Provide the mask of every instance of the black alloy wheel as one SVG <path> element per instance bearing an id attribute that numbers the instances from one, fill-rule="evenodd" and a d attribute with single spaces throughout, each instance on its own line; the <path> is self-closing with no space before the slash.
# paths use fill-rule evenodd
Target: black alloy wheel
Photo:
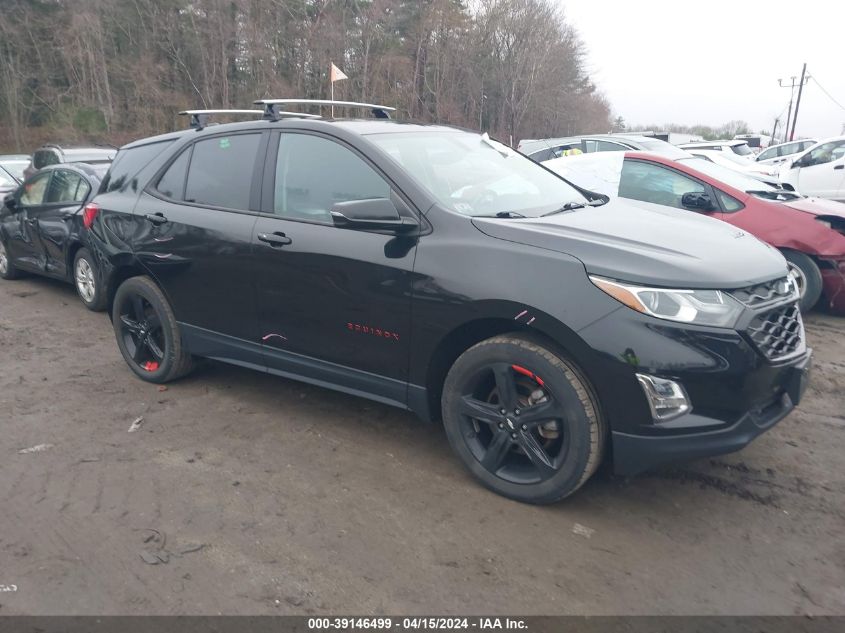
<path id="1" fill-rule="evenodd" d="M 119 349 L 130 368 L 140 377 L 149 382 L 164 383 L 185 375 L 193 368 L 192 358 L 182 344 L 177 322 L 171 308 L 158 286 L 149 277 L 134 277 L 124 282 L 117 291 L 113 305 L 112 320 Z"/>
<path id="2" fill-rule="evenodd" d="M 497 492 L 518 500 L 534 503 L 551 503 L 571 494 L 591 476 L 600 462 L 604 440 L 604 428 L 592 392 L 582 374 L 575 366 L 536 342 L 512 335 L 504 335 L 480 343 L 463 354 L 450 370 L 444 387 L 443 410 L 444 420 L 450 443 L 472 473 L 486 485 Z"/>

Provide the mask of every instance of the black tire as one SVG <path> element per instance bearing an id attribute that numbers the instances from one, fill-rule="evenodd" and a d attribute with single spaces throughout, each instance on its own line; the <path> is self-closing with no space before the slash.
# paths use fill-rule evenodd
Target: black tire
<path id="1" fill-rule="evenodd" d="M 119 349 L 130 368 L 143 380 L 158 384 L 170 382 L 188 374 L 193 368 L 193 359 L 184 347 L 176 318 L 166 298 L 160 289 L 148 276 L 138 276 L 124 281 L 116 292 L 112 312 L 112 321 Z"/>
<path id="2" fill-rule="evenodd" d="M 78 296 L 84 305 L 91 311 L 99 312 L 106 308 L 107 298 L 101 283 L 98 269 L 91 254 L 87 248 L 80 248 L 75 255 L 72 270 L 72 279 Z"/>
<path id="3" fill-rule="evenodd" d="M 572 494 L 589 479 L 601 463 L 606 442 L 606 431 L 595 394 L 581 371 L 573 363 L 540 344 L 516 334 L 495 336 L 477 344 L 462 354 L 449 371 L 443 389 L 442 410 L 446 434 L 453 449 L 470 472 L 486 487 L 511 499 L 534 504 L 554 503 Z"/>
<path id="4" fill-rule="evenodd" d="M 790 268 L 796 275 L 797 280 L 802 291 L 800 302 L 800 312 L 806 313 L 813 309 L 820 299 L 822 292 L 822 276 L 819 268 L 812 258 L 805 254 L 794 250 L 785 249 L 781 252 L 786 259 Z"/>
<path id="5" fill-rule="evenodd" d="M 23 273 L 13 265 L 10 259 L 4 242 L 0 239 L 0 278 L 7 280 L 13 280 L 19 278 Z"/>

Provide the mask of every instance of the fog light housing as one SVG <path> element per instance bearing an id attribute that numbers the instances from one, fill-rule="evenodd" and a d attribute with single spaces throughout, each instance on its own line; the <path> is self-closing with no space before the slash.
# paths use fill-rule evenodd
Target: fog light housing
<path id="1" fill-rule="evenodd" d="M 659 423 L 674 419 L 691 411 L 692 407 L 688 397 L 683 387 L 680 383 L 667 379 L 649 375 L 637 373 L 636 376 L 646 396 L 654 421 Z"/>

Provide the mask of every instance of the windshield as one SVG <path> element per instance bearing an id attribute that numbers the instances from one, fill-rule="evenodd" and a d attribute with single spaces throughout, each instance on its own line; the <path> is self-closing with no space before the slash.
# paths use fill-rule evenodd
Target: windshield
<path id="1" fill-rule="evenodd" d="M 0 166 L 0 188 L 5 189 L 13 188 L 18 184 L 13 177 Z"/>
<path id="2" fill-rule="evenodd" d="M 755 191 L 761 191 L 778 192 L 779 190 L 761 181 L 726 167 L 721 166 L 698 157 L 683 159 L 685 165 L 694 169 L 721 182 L 744 192 Z"/>
<path id="3" fill-rule="evenodd" d="M 511 214 L 517 216 L 536 217 L 559 209 L 568 202 L 583 203 L 588 202 L 579 191 L 554 174 L 508 147 L 483 135 L 460 132 L 416 132 L 404 133 L 375 134 L 368 137 L 408 172 L 445 207 L 468 216 L 490 216 Z"/>
<path id="4" fill-rule="evenodd" d="M 747 143 L 744 143 L 731 146 L 732 151 L 736 154 L 740 156 L 745 156 L 752 155 L 753 151 Z"/>
<path id="5" fill-rule="evenodd" d="M 23 180 L 23 174 L 24 170 L 28 164 L 28 160 L 21 160 L 19 161 L 3 161 L 2 167 L 18 180 Z"/>

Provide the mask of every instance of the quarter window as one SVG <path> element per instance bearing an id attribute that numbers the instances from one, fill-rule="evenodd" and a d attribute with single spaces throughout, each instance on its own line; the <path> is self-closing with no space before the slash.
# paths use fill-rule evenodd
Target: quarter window
<path id="1" fill-rule="evenodd" d="M 156 188 L 158 192 L 165 196 L 174 200 L 182 200 L 184 196 L 186 178 L 188 166 L 191 155 L 191 148 L 188 148 L 180 154 L 178 158 L 170 165 L 160 179 Z"/>
<path id="2" fill-rule="evenodd" d="M 21 205 L 26 206 L 35 206 L 43 203 L 47 187 L 50 179 L 51 173 L 42 173 L 24 184 L 20 200 Z"/>
<path id="3" fill-rule="evenodd" d="M 246 210 L 250 209 L 250 198 L 257 151 L 261 137 L 260 133 L 215 137 L 194 143 L 185 190 L 185 201 L 209 206 L 229 209 Z"/>
<path id="4" fill-rule="evenodd" d="M 162 141 L 120 150 L 101 184 L 100 192 L 125 191 L 130 184 L 134 185 L 137 190 L 137 182 L 133 182 L 134 177 L 173 141 Z"/>
<path id="5" fill-rule="evenodd" d="M 716 195 L 725 211 L 725 212 L 730 213 L 735 212 L 745 207 L 743 204 L 731 196 L 725 193 L 720 190 L 716 189 Z"/>
<path id="6" fill-rule="evenodd" d="M 89 186 L 85 180 L 79 175 L 73 172 L 64 170 L 55 170 L 48 189 L 45 200 L 46 204 L 68 203 L 81 202 L 87 195 Z"/>
<path id="7" fill-rule="evenodd" d="M 275 179 L 274 212 L 286 218 L 331 223 L 330 210 L 335 203 L 359 200 L 390 198 L 390 186 L 372 167 L 350 150 L 337 143 L 321 137 L 303 134 L 281 134 Z"/>
<path id="8" fill-rule="evenodd" d="M 630 160 L 625 160 L 622 168 L 619 190 L 619 196 L 683 209 L 682 196 L 687 193 L 705 193 L 705 186 L 699 182 L 670 169 L 649 162 Z"/>

